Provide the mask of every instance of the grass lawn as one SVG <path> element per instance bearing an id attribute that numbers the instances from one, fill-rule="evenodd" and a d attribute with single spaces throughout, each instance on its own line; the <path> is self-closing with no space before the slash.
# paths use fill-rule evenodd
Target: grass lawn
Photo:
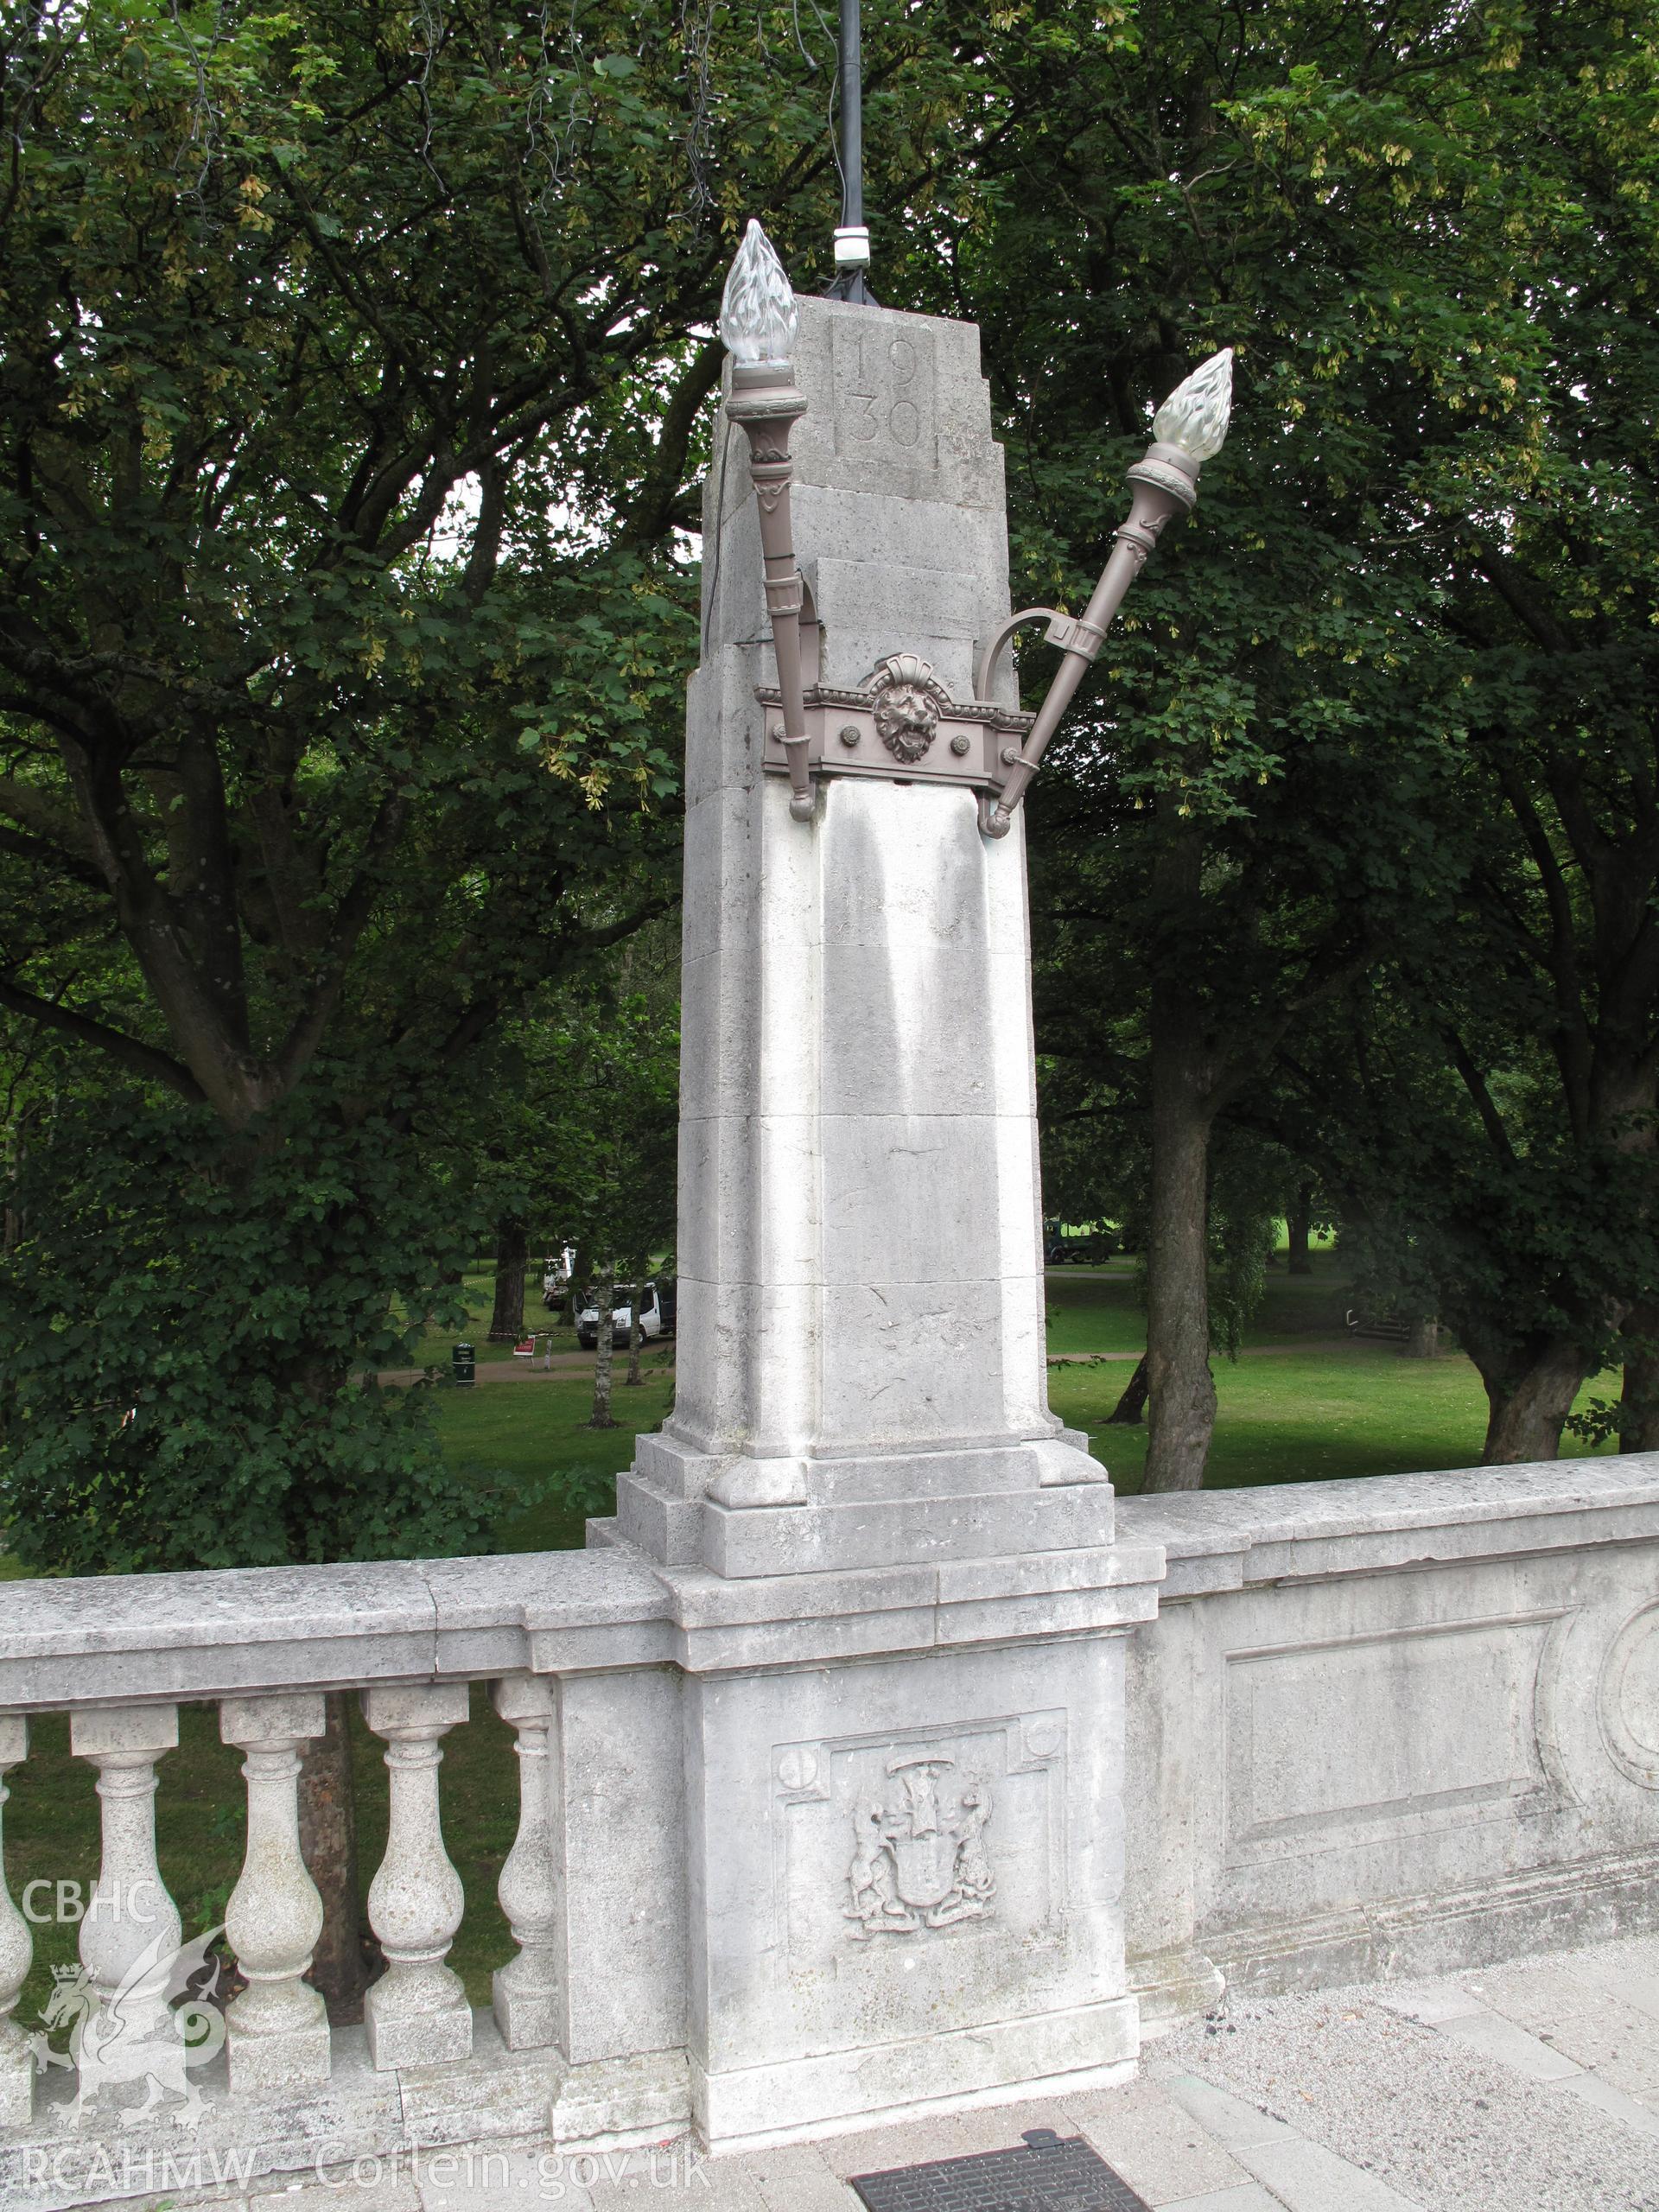
<path id="1" fill-rule="evenodd" d="M 1484 1390 L 1471 1362 L 1454 1351 L 1429 1361 L 1402 1358 L 1393 1344 L 1346 1340 L 1344 1315 L 1354 1300 L 1335 1255 L 1316 1250 L 1311 1276 L 1270 1273 L 1262 1306 L 1247 1330 L 1238 1361 L 1215 1360 L 1218 1413 L 1205 1487 L 1220 1488 L 1454 1468 L 1478 1464 L 1488 1412 Z M 1132 1264 L 1116 1262 L 1096 1274 L 1055 1269 L 1047 1276 L 1050 1354 L 1136 1354 L 1144 1347 L 1144 1319 Z M 1131 1496 L 1140 1489 L 1147 1444 L 1145 1425 L 1112 1428 L 1105 1424 L 1134 1369 L 1127 1358 L 1050 1369 L 1050 1403 L 1069 1425 L 1089 1433 L 1118 1491 Z M 1616 1380 L 1606 1376 L 1586 1384 L 1583 1397 L 1611 1394 Z"/>
<path id="2" fill-rule="evenodd" d="M 1475 1370 L 1462 1356 L 1446 1356 L 1433 1362 L 1407 1361 L 1389 1345 L 1363 1344 L 1280 1355 L 1267 1353 L 1215 1365 L 1219 1412 L 1205 1484 L 1212 1489 L 1455 1468 L 1478 1464 L 1486 1418 L 1486 1400 Z M 1147 1447 L 1146 1427 L 1104 1426 L 1130 1370 L 1114 1365 L 1051 1370 L 1050 1403 L 1069 1425 L 1088 1431 L 1119 1492 L 1133 1496 L 1140 1488 Z M 1586 1395 L 1608 1394 L 1612 1378 L 1586 1386 Z"/>
<path id="3" fill-rule="evenodd" d="M 1049 1354 L 1141 1352 L 1145 1344 L 1145 1321 L 1137 1267 L 1133 1261 L 1116 1259 L 1101 1269 L 1053 1268 L 1046 1275 Z M 1315 1252 L 1312 1275 L 1294 1277 L 1281 1271 L 1269 1272 L 1262 1306 L 1243 1332 L 1245 1345 L 1276 1344 L 1308 1335 L 1343 1336 L 1353 1294 L 1334 1255 Z"/>
<path id="4" fill-rule="evenodd" d="M 411 1365 L 435 1366 L 448 1371 L 452 1345 L 459 1340 L 472 1341 L 479 1363 L 512 1359 L 512 1346 L 486 1341 L 493 1308 L 493 1269 L 472 1268 L 463 1274 L 461 1287 L 468 1317 L 463 1325 L 441 1332 L 428 1330 L 418 1341 Z M 537 1331 L 550 1326 L 554 1319 L 542 1304 L 542 1261 L 536 1257 L 526 1271 L 524 1311 L 526 1330 Z M 576 1350 L 575 1330 L 567 1325 L 556 1332 L 556 1349 Z"/>
<path id="5" fill-rule="evenodd" d="M 1047 1275 L 1048 1349 L 1051 1354 L 1136 1353 L 1144 1347 L 1144 1314 L 1138 1298 L 1135 1274 L 1129 1263 L 1114 1262 L 1103 1270 L 1051 1269 Z"/>
<path id="6" fill-rule="evenodd" d="M 1237 1362 L 1215 1361 L 1219 1409 L 1207 1486 L 1224 1487 L 1449 1468 L 1478 1464 L 1486 1418 L 1485 1395 L 1471 1363 L 1455 1352 L 1428 1361 L 1403 1359 L 1392 1344 L 1346 1341 L 1343 1318 L 1353 1299 L 1332 1255 L 1317 1253 L 1311 1277 L 1274 1274 Z M 632 1433 L 658 1426 L 672 1403 L 672 1353 L 647 1352 L 645 1381 L 636 1390 L 616 1387 L 617 1431 L 597 1433 L 585 1427 L 592 1388 L 585 1376 L 557 1376 L 436 1393 L 439 1429 L 451 1465 L 486 1479 L 549 1484 L 549 1495 L 502 1522 L 508 1548 L 537 1549 L 580 1545 L 583 1518 L 612 1510 L 612 1478 L 628 1460 Z M 1058 1365 L 1049 1370 L 1050 1402 L 1068 1424 L 1088 1432 L 1121 1491 L 1138 1490 L 1146 1448 L 1146 1428 L 1105 1427 L 1145 1338 L 1133 1266 L 1117 1262 L 1102 1271 L 1052 1269 L 1047 1281 L 1050 1353 L 1116 1356 L 1098 1364 Z M 1586 1395 L 1611 1388 L 1606 1378 L 1586 1386 Z"/>
<path id="7" fill-rule="evenodd" d="M 1391 1345 L 1337 1344 L 1350 1296 L 1333 1255 L 1319 1252 L 1309 1278 L 1274 1273 L 1238 1362 L 1217 1361 L 1219 1412 L 1208 1483 L 1224 1487 L 1455 1467 L 1478 1463 L 1485 1421 L 1484 1397 L 1471 1365 L 1456 1353 L 1429 1362 L 1402 1359 Z M 580 1546 L 584 1517 L 612 1510 L 613 1476 L 629 1462 L 634 1433 L 658 1427 L 672 1402 L 671 1352 L 651 1351 L 639 1388 L 615 1384 L 616 1429 L 599 1433 L 586 1427 L 592 1384 L 585 1375 L 504 1381 L 434 1394 L 438 1431 L 451 1465 L 502 1491 L 501 1541 L 513 1550 Z M 490 1971 L 512 1954 L 494 1885 L 517 1825 L 517 1786 L 511 1732 L 495 1719 L 481 1685 L 473 1687 L 473 1722 L 446 1738 L 442 1795 L 447 1845 L 467 1888 L 467 1915 L 451 1956 L 476 2005 L 488 2003 Z M 162 1762 L 157 1819 L 162 1868 L 191 1935 L 219 1923 L 239 1864 L 242 1818 L 238 1754 L 219 1744 L 213 1709 L 192 1706 L 181 1710 L 181 1748 Z M 92 1770 L 68 1756 L 67 1721 L 50 1715 L 34 1723 L 30 1758 L 13 1775 L 5 1823 L 7 1870 L 14 1897 L 35 1877 L 91 1885 L 97 1871 L 98 1831 Z M 1054 1269 L 1047 1278 L 1051 1353 L 1138 1354 L 1145 1335 L 1133 1263 L 1116 1261 L 1098 1270 Z M 1145 1459 L 1146 1428 L 1103 1425 L 1133 1369 L 1130 1357 L 1050 1369 L 1051 1402 L 1069 1425 L 1088 1431 L 1121 1491 L 1136 1491 Z M 362 1878 L 365 1889 L 385 1845 L 386 1785 L 380 1744 L 357 1721 L 357 1796 Z M 73 1961 L 78 1930 L 67 1922 L 35 1927 L 35 1963 L 16 2016 L 30 2028 L 50 1986 L 50 1965 Z M 480 1358 L 510 1357 L 509 1348 L 486 1346 L 491 1281 L 482 1272 L 467 1278 Z M 429 1338 L 422 1357 L 447 1367 L 450 1337 Z"/>
<path id="8" fill-rule="evenodd" d="M 441 1387 L 434 1395 L 438 1432 L 451 1467 L 487 1482 L 501 1481 L 507 1499 L 514 1490 L 545 1484 L 548 1495 L 521 1509 L 508 1503 L 500 1524 L 503 1548 L 517 1551 L 580 1548 L 585 1517 L 613 1510 L 613 1477 L 630 1462 L 633 1434 L 660 1427 L 672 1403 L 672 1354 L 651 1351 L 642 1357 L 643 1381 L 632 1389 L 621 1381 L 626 1356 L 618 1354 L 613 1398 L 617 1428 L 598 1433 L 586 1427 L 592 1403 L 592 1382 L 586 1375 L 540 1376 L 476 1385 L 470 1390 Z"/>

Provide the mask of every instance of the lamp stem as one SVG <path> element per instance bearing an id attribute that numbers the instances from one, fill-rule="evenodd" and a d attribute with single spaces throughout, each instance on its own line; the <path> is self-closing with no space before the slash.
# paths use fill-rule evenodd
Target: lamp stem
<path id="1" fill-rule="evenodd" d="M 1166 524 L 1175 514 L 1191 510 L 1197 496 L 1197 466 L 1164 446 L 1154 444 L 1145 459 L 1128 471 L 1133 496 L 1130 513 L 1116 531 L 1111 552 L 1030 730 L 995 800 L 982 800 L 982 827 L 993 837 L 1005 836 L 1047 747 L 1086 671 L 1092 664 L 1127 593 L 1153 550 Z"/>
<path id="2" fill-rule="evenodd" d="M 842 224 L 846 227 L 858 226 L 863 224 L 861 118 L 861 32 L 860 0 L 842 0 L 840 16 L 839 62 L 841 83 L 843 186 Z"/>
<path id="3" fill-rule="evenodd" d="M 862 70 L 860 0 L 842 0 L 839 24 L 838 54 L 841 115 L 840 129 L 842 192 L 841 223 L 836 234 L 837 273 L 825 296 L 873 306 L 879 305 L 864 278 L 868 258 L 868 235 L 864 226 L 862 158 Z"/>

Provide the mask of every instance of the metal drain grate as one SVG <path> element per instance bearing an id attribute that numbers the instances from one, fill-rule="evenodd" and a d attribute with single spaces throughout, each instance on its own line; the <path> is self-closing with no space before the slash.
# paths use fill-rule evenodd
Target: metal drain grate
<path id="1" fill-rule="evenodd" d="M 1150 2212 L 1143 2199 L 1122 2181 L 1080 2137 L 1061 2139 L 1052 2129 L 1027 2130 L 1020 2147 L 852 2177 L 850 2184 L 870 2212 Z"/>

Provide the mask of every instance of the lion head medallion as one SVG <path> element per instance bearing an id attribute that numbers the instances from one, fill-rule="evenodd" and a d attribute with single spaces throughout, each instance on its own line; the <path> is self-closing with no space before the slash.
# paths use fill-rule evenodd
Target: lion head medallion
<path id="1" fill-rule="evenodd" d="M 942 709 L 950 707 L 949 696 L 935 677 L 929 664 L 909 653 L 890 657 L 878 664 L 873 682 L 873 713 L 878 736 L 898 760 L 908 765 L 920 761 L 934 743 Z"/>

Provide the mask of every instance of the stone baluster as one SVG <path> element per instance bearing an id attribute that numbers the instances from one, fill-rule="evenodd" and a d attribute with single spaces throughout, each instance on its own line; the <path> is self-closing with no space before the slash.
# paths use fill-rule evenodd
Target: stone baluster
<path id="1" fill-rule="evenodd" d="M 0 1853 L 0 2127 L 25 2124 L 32 2115 L 35 2060 L 28 2039 L 10 2017 L 32 1961 L 33 1944 L 28 1923 L 11 1899 L 3 1880 L 3 1857 Z M 0 1713 L 0 1807 L 10 1798 L 3 1775 L 27 1756 L 29 1721 L 22 1714 Z"/>
<path id="2" fill-rule="evenodd" d="M 515 1729 L 520 1790 L 520 1812 L 516 1840 L 499 1878 L 499 1897 L 518 1948 L 517 1955 L 493 1978 L 493 2012 L 504 2041 L 510 2050 L 533 2049 L 560 2043 L 563 1993 L 563 1954 L 560 1934 L 562 1885 L 556 1851 L 559 1788 L 550 1739 L 556 1718 L 556 1683 L 547 1676 L 516 1675 L 497 1681 L 493 1694 L 497 1713 Z"/>
<path id="3" fill-rule="evenodd" d="M 156 1854 L 154 1807 L 157 1757 L 178 1745 L 177 1707 L 172 1705 L 92 1707 L 71 1714 L 71 1751 L 96 1767 L 103 1824 L 100 1872 L 81 1924 L 79 1953 L 97 1999 L 97 2016 L 83 2028 L 80 2044 L 80 2086 L 83 2099 L 99 2090 L 104 2069 L 94 2054 L 111 2053 L 111 2072 L 118 2055 L 171 2030 L 168 2021 L 168 1974 L 181 1942 L 181 1917 L 161 1878 Z"/>
<path id="4" fill-rule="evenodd" d="M 473 2020 L 461 1979 L 443 1962 L 465 1908 L 462 1885 L 445 1851 L 441 1827 L 438 1783 L 442 1735 L 468 1715 L 468 1691 L 463 1684 L 370 1688 L 363 1694 L 369 1728 L 386 1740 L 385 1762 L 390 1771 L 389 1828 L 385 1854 L 370 1887 L 367 1914 L 388 1962 L 385 1974 L 367 1992 L 364 2017 L 372 2062 L 378 2069 L 454 2062 L 470 2055 Z"/>
<path id="5" fill-rule="evenodd" d="M 322 1996 L 302 1980 L 324 1923 L 321 1901 L 300 1849 L 297 1789 L 303 1745 L 326 1730 L 325 1705 L 321 1693 L 226 1698 L 220 1706 L 220 1738 L 243 1750 L 248 1802 L 244 1866 L 226 1909 L 226 1933 L 249 1986 L 226 2012 L 226 2044 L 231 2088 L 237 2093 L 280 2090 L 327 2080 L 330 2069 L 330 2034 Z"/>

